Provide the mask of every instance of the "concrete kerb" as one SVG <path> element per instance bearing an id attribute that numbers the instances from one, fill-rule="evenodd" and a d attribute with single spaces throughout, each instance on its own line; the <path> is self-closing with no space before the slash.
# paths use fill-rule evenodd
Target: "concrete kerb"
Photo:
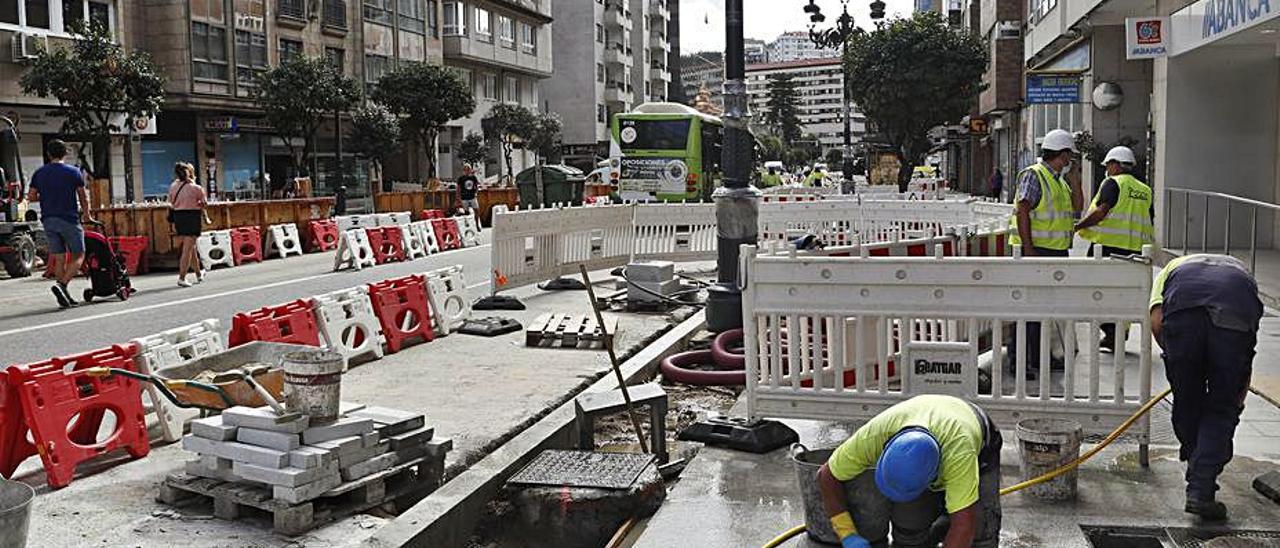
<path id="1" fill-rule="evenodd" d="M 464 546 L 482 517 L 486 505 L 498 495 L 504 482 L 542 450 L 552 448 L 571 448 L 575 446 L 575 414 L 573 400 L 569 399 L 544 418 L 523 431 L 454 478 L 359 544 L 363 548 Z M 672 329 L 622 364 L 622 374 L 628 384 L 646 379 L 653 374 L 661 360 L 679 350 L 705 324 L 704 313 L 699 311 Z M 610 373 L 592 384 L 584 392 L 615 390 L 618 383 Z"/>

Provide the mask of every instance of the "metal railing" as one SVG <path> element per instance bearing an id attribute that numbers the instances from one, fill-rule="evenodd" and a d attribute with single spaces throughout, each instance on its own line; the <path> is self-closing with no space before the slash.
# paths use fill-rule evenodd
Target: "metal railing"
<path id="1" fill-rule="evenodd" d="M 1259 209 L 1269 212 L 1273 215 L 1280 214 L 1280 205 L 1218 192 L 1171 187 L 1166 189 L 1165 212 L 1165 240 L 1168 248 L 1173 249 L 1172 236 L 1174 232 L 1174 212 L 1175 196 L 1181 195 L 1182 214 L 1181 221 L 1181 249 L 1183 256 L 1189 252 L 1190 244 L 1192 196 L 1198 196 L 1202 215 L 1200 219 L 1200 252 L 1210 252 L 1210 226 L 1209 218 L 1212 202 L 1219 201 L 1223 205 L 1222 236 L 1222 253 L 1229 255 L 1231 250 L 1232 236 L 1233 205 L 1247 207 L 1250 221 L 1249 236 L 1249 269 L 1252 274 L 1256 269 L 1259 227 Z M 1263 224 L 1274 232 L 1273 222 Z"/>

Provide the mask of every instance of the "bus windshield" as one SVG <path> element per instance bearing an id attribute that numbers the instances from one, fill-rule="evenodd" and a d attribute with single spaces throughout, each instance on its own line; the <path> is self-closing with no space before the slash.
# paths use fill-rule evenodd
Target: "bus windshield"
<path id="1" fill-rule="evenodd" d="M 672 120 L 639 120 L 622 118 L 619 121 L 622 150 L 686 150 L 691 124 L 690 119 Z"/>

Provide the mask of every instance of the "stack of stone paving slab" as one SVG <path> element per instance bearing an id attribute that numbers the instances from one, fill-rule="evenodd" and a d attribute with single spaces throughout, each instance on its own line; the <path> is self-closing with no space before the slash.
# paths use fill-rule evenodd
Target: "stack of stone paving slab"
<path id="1" fill-rule="evenodd" d="M 321 424 L 313 424 L 305 414 L 280 417 L 269 407 L 232 407 L 220 415 L 192 421 L 191 434 L 183 439 L 183 449 L 199 454 L 199 458 L 187 462 L 185 470 L 188 475 L 233 483 L 270 488 L 273 499 L 290 504 L 298 504 L 315 499 L 372 475 L 402 465 L 427 461 L 432 469 L 442 469 L 445 453 L 452 448 L 451 439 L 433 437 L 433 429 L 426 426 L 423 415 L 380 407 L 366 407 L 344 403 L 339 419 Z"/>

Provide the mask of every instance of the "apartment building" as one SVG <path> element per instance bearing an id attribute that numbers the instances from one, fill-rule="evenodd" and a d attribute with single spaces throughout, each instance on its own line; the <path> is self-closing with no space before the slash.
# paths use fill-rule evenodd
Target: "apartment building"
<path id="1" fill-rule="evenodd" d="M 769 94 L 768 89 L 769 78 L 774 75 L 786 74 L 793 77 L 799 99 L 799 115 L 803 134 L 815 136 L 823 153 L 831 149 L 843 149 L 843 102 L 842 90 L 844 78 L 840 60 L 828 57 L 824 59 L 815 59 L 752 65 L 746 66 L 746 78 L 751 112 L 757 123 L 768 109 Z M 854 107 L 851 111 L 851 134 L 853 143 L 858 143 L 866 132 L 866 118 Z"/>
<path id="2" fill-rule="evenodd" d="M 681 92 L 687 104 L 691 105 L 698 96 L 701 89 L 705 87 L 708 92 L 708 101 L 714 106 L 723 106 L 723 92 L 724 70 L 723 56 L 721 52 L 703 52 L 687 54 L 680 58 L 681 70 L 679 77 Z"/>
<path id="3" fill-rule="evenodd" d="M 673 46 L 670 33 L 670 4 L 675 0 L 597 0 L 589 3 L 584 0 L 553 0 L 552 15 L 557 22 L 552 44 L 557 61 L 553 77 L 542 82 L 542 92 L 548 109 L 559 114 L 564 122 L 563 147 L 566 163 L 593 169 L 597 159 L 608 155 L 609 122 L 614 114 L 629 111 L 641 103 L 668 100 L 671 79 L 669 67 L 670 51 Z"/>
<path id="4" fill-rule="evenodd" d="M 443 57 L 445 65 L 459 69 L 473 90 L 476 100 L 476 110 L 472 116 L 451 123 L 440 139 L 439 159 L 441 176 L 449 179 L 460 173 L 461 164 L 453 150 L 469 132 L 482 132 L 481 121 L 493 106 L 501 102 L 516 103 L 535 110 L 542 110 L 538 83 L 552 75 L 553 43 L 550 24 L 552 20 L 552 0 L 470 0 L 442 2 Z M 513 159 L 515 172 L 534 164 L 533 153 L 518 150 Z M 485 173 L 491 175 L 506 169 L 498 164 L 501 155 L 495 152 L 489 156 L 495 160 L 485 166 Z"/>
<path id="5" fill-rule="evenodd" d="M 768 63 L 777 63 L 833 57 L 839 55 L 836 51 L 819 47 L 811 41 L 807 31 L 792 31 L 783 33 L 765 46 L 766 59 Z"/>

